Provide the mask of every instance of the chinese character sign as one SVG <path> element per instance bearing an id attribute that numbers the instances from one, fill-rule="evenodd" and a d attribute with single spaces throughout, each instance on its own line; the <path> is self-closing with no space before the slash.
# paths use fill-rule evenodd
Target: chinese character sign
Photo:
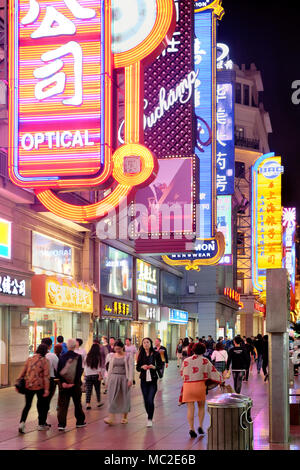
<path id="1" fill-rule="evenodd" d="M 37 197 L 47 209 L 57 215 L 74 221 L 85 222 L 101 218 L 133 192 L 133 188 L 147 183 L 155 173 L 157 165 L 156 159 L 149 149 L 143 145 L 143 92 L 144 64 L 152 61 L 166 46 L 175 28 L 175 10 L 173 0 L 64 0 L 60 1 L 42 0 L 9 0 L 9 73 L 10 95 L 9 144 L 9 172 L 11 180 L 17 185 L 34 189 Z M 124 145 L 113 152 L 113 114 L 117 105 L 113 91 L 115 84 L 112 73 L 117 69 L 123 72 L 125 87 L 125 106 Z M 66 202 L 52 189 L 63 189 L 67 191 L 90 188 L 102 189 L 107 180 L 114 189 L 97 203 L 80 206 Z"/>
<path id="2" fill-rule="evenodd" d="M 278 268 L 282 268 L 282 229 L 281 184 L 281 175 L 283 171 L 281 164 L 281 157 L 277 157 L 273 154 L 268 154 L 259 158 L 255 163 L 252 169 L 252 272 L 254 288 L 260 292 L 265 291 L 266 273 L 266 269 Z"/>
<path id="3" fill-rule="evenodd" d="M 233 85 L 232 83 L 217 83 L 217 153 L 216 157 L 217 171 L 217 196 L 229 195 L 234 193 L 234 128 L 234 108 Z M 223 72 L 218 72 L 220 79 Z"/>
<path id="4" fill-rule="evenodd" d="M 291 302 L 291 310 L 295 310 L 295 288 L 296 266 L 296 208 L 283 208 L 282 227 L 283 225 L 283 250 L 282 267 L 287 269 L 290 276 L 291 290 L 290 294 Z"/>
<path id="5" fill-rule="evenodd" d="M 218 232 L 222 232 L 224 236 L 225 240 L 225 251 L 223 256 L 219 263 L 221 265 L 231 265 L 233 260 L 232 253 L 232 205 L 231 196 L 217 196 L 217 228 Z"/>

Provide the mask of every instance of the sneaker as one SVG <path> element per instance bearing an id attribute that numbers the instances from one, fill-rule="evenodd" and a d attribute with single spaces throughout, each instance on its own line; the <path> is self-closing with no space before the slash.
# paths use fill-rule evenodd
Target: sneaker
<path id="1" fill-rule="evenodd" d="M 88 424 L 84 423 L 81 423 L 83 424 L 76 424 L 76 428 L 81 428 L 86 426 Z"/>
<path id="2" fill-rule="evenodd" d="M 18 429 L 19 433 L 25 434 L 25 422 L 20 422 L 19 427 Z"/>
<path id="3" fill-rule="evenodd" d="M 103 406 L 105 404 L 103 403 L 98 403 L 97 406 L 99 408 Z"/>
<path id="4" fill-rule="evenodd" d="M 191 438 L 196 438 L 197 436 L 196 432 L 194 430 L 190 430 L 189 433 Z"/>
<path id="5" fill-rule="evenodd" d="M 103 394 L 107 394 L 107 390 L 104 390 Z"/>
<path id="6" fill-rule="evenodd" d="M 152 421 L 153 420 L 148 420 L 147 425 L 148 429 L 149 428 L 153 426 Z"/>
<path id="7" fill-rule="evenodd" d="M 198 429 L 198 433 L 200 436 L 204 436 L 205 434 L 205 433 L 202 428 L 203 427 L 199 427 Z"/>
<path id="8" fill-rule="evenodd" d="M 62 426 L 58 426 L 58 430 L 61 431 L 65 431 L 66 429 L 66 427 Z"/>
<path id="9" fill-rule="evenodd" d="M 44 431 L 49 430 L 49 426 L 45 425 L 39 425 L 38 427 L 38 431 Z"/>
<path id="10" fill-rule="evenodd" d="M 87 405 L 86 408 L 86 410 L 91 410 L 91 406 L 89 405 Z"/>

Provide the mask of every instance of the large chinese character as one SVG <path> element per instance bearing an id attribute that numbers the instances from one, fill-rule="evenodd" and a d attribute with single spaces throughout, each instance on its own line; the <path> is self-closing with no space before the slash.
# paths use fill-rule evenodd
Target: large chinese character
<path id="1" fill-rule="evenodd" d="M 57 49 L 46 52 L 41 56 L 41 60 L 48 63 L 41 67 L 35 69 L 33 73 L 34 77 L 41 80 L 35 87 L 35 95 L 36 99 L 41 100 L 58 95 L 64 92 L 66 83 L 66 74 L 60 70 L 65 66 L 62 57 L 72 54 L 74 63 L 74 96 L 68 99 L 62 100 L 62 104 L 77 106 L 81 104 L 83 99 L 82 80 L 82 76 L 83 58 L 81 46 L 75 41 L 70 41 Z M 71 20 L 62 14 L 53 7 L 49 5 L 46 9 L 46 13 L 39 27 L 31 35 L 32 39 L 36 39 L 66 35 L 74 35 L 76 32 L 76 26 Z M 96 11 L 93 9 L 82 7 L 77 0 L 64 0 L 65 4 L 72 14 L 77 19 L 90 19 L 96 17 Z M 30 0 L 30 7 L 28 12 L 21 22 L 24 25 L 32 24 L 37 20 L 40 14 L 40 4 L 35 0 Z"/>

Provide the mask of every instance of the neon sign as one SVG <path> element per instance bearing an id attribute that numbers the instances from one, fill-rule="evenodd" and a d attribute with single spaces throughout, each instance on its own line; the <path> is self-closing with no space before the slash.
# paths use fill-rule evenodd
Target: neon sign
<path id="1" fill-rule="evenodd" d="M 170 38 L 175 26 L 175 16 L 173 0 L 108 0 L 81 2 L 77 0 L 64 0 L 60 3 L 43 0 L 10 0 L 9 63 L 10 104 L 9 143 L 9 172 L 11 180 L 18 186 L 34 189 L 36 195 L 48 210 L 67 219 L 84 222 L 101 217 L 132 193 L 132 189 L 149 181 L 156 169 L 156 160 L 148 148 L 143 145 L 142 107 L 143 67 L 145 60 L 150 61 L 161 52 Z M 125 144 L 114 152 L 112 147 L 113 69 L 124 69 L 125 83 Z M 52 190 L 98 189 L 109 180 L 112 188 L 110 194 L 97 203 L 84 206 L 76 206 L 65 202 Z M 128 159 L 139 159 L 139 165 L 134 165 L 135 172 L 128 171 Z"/>
<path id="2" fill-rule="evenodd" d="M 283 225 L 283 250 L 282 267 L 287 269 L 290 276 L 291 289 L 290 292 L 291 306 L 291 310 L 295 310 L 295 291 L 296 269 L 296 208 L 283 208 L 282 227 Z"/>
<path id="3" fill-rule="evenodd" d="M 266 269 L 282 268 L 282 226 L 281 189 L 281 175 L 283 171 L 281 164 L 281 157 L 275 157 L 275 153 L 270 153 L 260 157 L 255 163 L 252 169 L 252 280 L 254 288 L 259 292 L 264 292 L 266 289 Z"/>

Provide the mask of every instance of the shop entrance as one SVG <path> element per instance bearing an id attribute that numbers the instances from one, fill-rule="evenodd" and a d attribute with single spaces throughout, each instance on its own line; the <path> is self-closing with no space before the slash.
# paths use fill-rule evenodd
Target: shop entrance
<path id="1" fill-rule="evenodd" d="M 8 371 L 8 365 L 9 361 L 8 354 L 9 324 L 9 312 L 7 307 L 0 307 L 0 388 L 3 387 L 8 386 L 9 382 Z"/>
<path id="2" fill-rule="evenodd" d="M 126 338 L 130 336 L 130 327 L 131 323 L 130 321 L 120 320 L 98 319 L 94 321 L 94 327 L 93 340 L 97 339 L 101 342 L 102 335 L 108 338 L 113 337 L 121 340 L 124 344 Z"/>

